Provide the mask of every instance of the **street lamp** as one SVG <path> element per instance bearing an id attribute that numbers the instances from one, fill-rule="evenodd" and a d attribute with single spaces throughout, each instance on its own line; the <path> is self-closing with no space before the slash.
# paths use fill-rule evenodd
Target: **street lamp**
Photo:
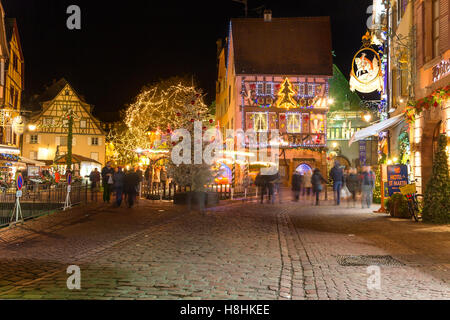
<path id="1" fill-rule="evenodd" d="M 32 132 L 36 130 L 37 129 L 36 125 L 32 124 L 28 125 L 28 127 L 29 131 L 33 131 Z"/>
<path id="2" fill-rule="evenodd" d="M 370 122 L 372 118 L 372 115 L 369 113 L 368 113 L 363 116 L 363 117 L 366 122 Z"/>
<path id="3" fill-rule="evenodd" d="M 334 104 L 334 99 L 332 98 L 328 98 L 328 104 L 330 105 Z"/>

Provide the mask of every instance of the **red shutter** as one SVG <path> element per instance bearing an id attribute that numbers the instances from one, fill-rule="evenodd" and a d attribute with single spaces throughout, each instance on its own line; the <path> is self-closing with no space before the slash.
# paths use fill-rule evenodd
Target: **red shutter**
<path id="1" fill-rule="evenodd" d="M 440 27 L 439 34 L 439 44 L 440 52 L 443 53 L 448 50 L 450 49 L 449 25 L 449 9 L 450 1 L 448 0 L 440 0 L 440 9 L 439 7 L 440 12 L 439 23 Z"/>
<path id="2" fill-rule="evenodd" d="M 416 2 L 415 6 L 415 10 L 416 14 L 415 14 L 416 36 L 417 40 L 416 44 L 416 48 L 417 66 L 419 68 L 423 65 L 424 61 L 424 3 L 422 2 Z"/>

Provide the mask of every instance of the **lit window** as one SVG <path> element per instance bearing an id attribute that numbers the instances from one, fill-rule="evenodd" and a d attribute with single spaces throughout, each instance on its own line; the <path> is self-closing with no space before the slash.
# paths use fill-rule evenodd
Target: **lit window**
<path id="1" fill-rule="evenodd" d="M 301 114 L 287 114 L 287 132 L 290 133 L 301 133 Z"/>
<path id="2" fill-rule="evenodd" d="M 62 136 L 61 138 L 60 136 L 60 141 L 59 145 L 62 146 L 67 146 L 68 144 L 67 136 Z"/>
<path id="3" fill-rule="evenodd" d="M 44 118 L 44 126 L 49 126 L 53 125 L 53 118 Z"/>
<path id="4" fill-rule="evenodd" d="M 257 86 L 257 95 L 261 95 L 265 94 L 263 92 L 263 85 L 262 83 L 258 83 Z"/>
<path id="5" fill-rule="evenodd" d="M 31 135 L 30 138 L 30 144 L 38 144 L 38 135 Z"/>
<path id="6" fill-rule="evenodd" d="M 314 86 L 312 84 L 308 84 L 308 90 L 307 95 L 309 96 L 313 96 L 314 94 Z"/>
<path id="7" fill-rule="evenodd" d="M 272 89 L 273 88 L 272 83 L 266 83 L 266 95 L 271 95 L 273 94 Z"/>
<path id="8" fill-rule="evenodd" d="M 257 132 L 267 132 L 268 130 L 268 114 L 266 113 L 255 113 L 253 114 L 254 130 Z"/>
<path id="9" fill-rule="evenodd" d="M 299 87 L 299 96 L 305 96 L 305 84 L 300 84 Z"/>
<path id="10" fill-rule="evenodd" d="M 87 128 L 87 121 L 85 120 L 80 120 L 80 128 Z"/>

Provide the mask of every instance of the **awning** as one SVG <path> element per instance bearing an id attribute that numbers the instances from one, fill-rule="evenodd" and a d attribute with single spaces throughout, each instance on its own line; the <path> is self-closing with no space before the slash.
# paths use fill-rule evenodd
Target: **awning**
<path id="1" fill-rule="evenodd" d="M 19 148 L 0 144 L 0 153 L 10 154 L 15 155 L 20 155 L 20 150 Z"/>
<path id="2" fill-rule="evenodd" d="M 28 165 L 32 165 L 42 167 L 46 166 L 47 165 L 43 162 L 38 161 L 36 160 L 32 160 L 21 156 L 19 161 Z"/>
<path id="3" fill-rule="evenodd" d="M 356 132 L 350 140 L 349 142 L 349 146 L 353 143 L 367 138 L 372 136 L 377 135 L 381 132 L 386 130 L 396 125 L 401 122 L 404 118 L 404 114 L 401 114 L 383 121 L 379 122 L 368 127 L 364 128 L 359 131 Z"/>

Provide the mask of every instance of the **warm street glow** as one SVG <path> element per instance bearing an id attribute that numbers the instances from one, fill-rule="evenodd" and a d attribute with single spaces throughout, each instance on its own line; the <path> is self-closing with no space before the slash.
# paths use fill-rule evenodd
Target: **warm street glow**
<path id="1" fill-rule="evenodd" d="M 29 132 L 30 131 L 35 131 L 37 128 L 37 126 L 33 124 L 32 124 L 28 125 Z"/>

